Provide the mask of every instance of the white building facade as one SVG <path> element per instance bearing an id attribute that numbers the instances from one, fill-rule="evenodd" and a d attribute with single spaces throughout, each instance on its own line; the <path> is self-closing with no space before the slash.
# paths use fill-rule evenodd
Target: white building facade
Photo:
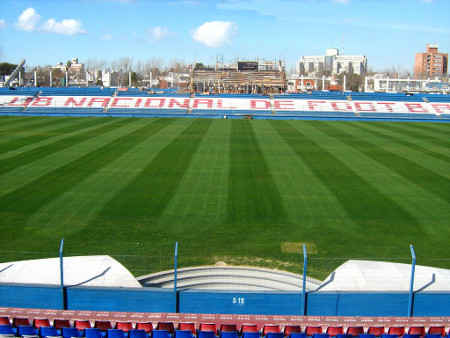
<path id="1" fill-rule="evenodd" d="M 335 48 L 326 50 L 326 55 L 320 56 L 302 56 L 297 63 L 297 74 L 306 74 L 312 76 L 317 76 L 323 74 L 339 74 L 344 72 L 351 74 L 365 75 L 367 71 L 367 57 L 364 55 L 340 55 L 338 49 Z"/>

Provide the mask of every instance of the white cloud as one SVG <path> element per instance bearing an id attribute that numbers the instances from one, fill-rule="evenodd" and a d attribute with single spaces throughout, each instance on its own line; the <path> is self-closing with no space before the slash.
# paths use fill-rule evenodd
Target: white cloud
<path id="1" fill-rule="evenodd" d="M 201 43 L 209 47 L 222 47 L 231 44 L 231 39 L 237 32 L 237 26 L 234 22 L 216 21 L 212 22 L 207 22 L 200 26 L 196 29 L 190 32 L 194 40 L 195 41 Z"/>
<path id="2" fill-rule="evenodd" d="M 19 30 L 30 31 L 34 31 L 41 18 L 41 16 L 32 8 L 28 8 L 19 16 L 18 21 L 15 25 L 15 27 Z"/>
<path id="3" fill-rule="evenodd" d="M 157 26 L 159 27 L 153 27 L 149 29 L 149 32 L 150 36 L 147 41 L 149 42 L 153 42 L 162 40 L 170 37 L 173 36 L 173 33 L 169 32 L 168 28 L 167 27 L 163 27 Z"/>
<path id="4" fill-rule="evenodd" d="M 5 20 L 1 19 L 0 20 L 0 29 L 5 29 L 6 28 L 6 24 Z"/>
<path id="5" fill-rule="evenodd" d="M 41 16 L 32 8 L 27 8 L 19 17 L 18 21 L 15 25 L 16 29 L 21 30 L 33 32 L 32 31 L 47 33 L 53 33 L 67 35 L 77 35 L 86 34 L 87 32 L 82 26 L 81 22 L 77 20 L 73 19 L 64 19 L 60 22 L 58 22 L 54 19 L 49 19 L 40 26 Z"/>
<path id="6" fill-rule="evenodd" d="M 73 19 L 65 19 L 57 23 L 55 19 L 48 19 L 43 25 L 41 29 L 45 32 L 49 33 L 53 33 L 67 35 L 80 35 L 88 33 L 82 26 L 81 22 Z"/>

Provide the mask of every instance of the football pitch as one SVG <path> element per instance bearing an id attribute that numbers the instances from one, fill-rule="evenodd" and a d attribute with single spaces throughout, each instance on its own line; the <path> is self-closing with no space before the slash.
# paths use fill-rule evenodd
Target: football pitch
<path id="1" fill-rule="evenodd" d="M 145 270 L 140 260 L 125 257 L 145 257 L 149 260 L 173 256 L 175 242 L 179 243 L 180 266 L 222 263 L 237 265 L 258 265 L 301 273 L 303 243 L 308 251 L 308 268 L 313 277 L 322 278 L 348 259 L 366 259 L 411 262 L 410 243 L 414 246 L 418 264 L 450 268 L 448 245 L 450 237 L 450 123 L 306 121 L 274 120 L 234 120 L 150 118 L 0 117 L 0 261 L 59 256 L 60 239 L 64 238 L 64 252 L 68 254 L 107 254 L 113 256 L 138 275 Z M 171 269 L 163 263 L 160 268 Z"/>

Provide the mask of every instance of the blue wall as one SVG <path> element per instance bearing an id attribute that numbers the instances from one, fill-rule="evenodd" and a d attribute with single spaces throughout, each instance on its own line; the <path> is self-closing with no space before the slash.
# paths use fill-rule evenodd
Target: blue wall
<path id="1" fill-rule="evenodd" d="M 408 307 L 409 293 L 384 293 L 380 292 L 378 293 L 309 293 L 307 299 L 307 315 L 324 316 L 408 316 Z"/>
<path id="2" fill-rule="evenodd" d="M 148 288 L 138 289 L 130 288 L 66 287 L 66 309 L 71 310 L 111 311 L 132 312 L 173 312 L 192 313 L 241 314 L 285 315 L 301 315 L 302 297 L 301 293 L 289 292 L 229 292 L 186 290 L 175 293 L 171 289 Z M 365 293 L 312 292 L 307 294 L 306 306 L 308 315 L 321 316 L 408 316 L 408 293 L 385 293 L 381 292 Z M 63 309 L 63 292 L 59 286 L 54 286 L 19 284 L 0 284 L 0 306 L 13 307 L 52 309 Z M 435 292 L 425 293 L 421 292 L 414 295 L 413 310 L 413 316 L 450 316 L 450 292 Z"/>
<path id="3" fill-rule="evenodd" d="M 281 293 L 259 292 L 235 292 L 205 291 L 183 291 L 179 293 L 179 310 L 183 313 L 208 313 L 231 314 L 255 314 L 278 315 L 297 315 L 301 313 L 302 298 L 302 294 L 290 292 Z"/>
<path id="4" fill-rule="evenodd" d="M 176 312 L 176 294 L 171 290 L 166 290 L 147 288 L 139 289 L 127 288 L 71 287 L 67 287 L 67 309 L 106 311 L 137 312 Z"/>
<path id="5" fill-rule="evenodd" d="M 51 309 L 62 309 L 63 303 L 62 289 L 57 286 L 36 285 L 24 284 L 0 284 L 0 306 L 9 307 L 34 308 Z"/>

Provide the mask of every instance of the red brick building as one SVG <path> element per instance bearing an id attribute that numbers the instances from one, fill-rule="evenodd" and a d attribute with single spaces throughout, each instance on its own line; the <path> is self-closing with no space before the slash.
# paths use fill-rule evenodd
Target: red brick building
<path id="1" fill-rule="evenodd" d="M 442 76 L 447 74 L 448 64 L 448 53 L 438 53 L 438 45 L 434 44 L 427 44 L 426 53 L 415 53 L 415 62 L 414 73 L 416 79 L 427 78 L 433 78 L 437 77 L 441 78 Z"/>

